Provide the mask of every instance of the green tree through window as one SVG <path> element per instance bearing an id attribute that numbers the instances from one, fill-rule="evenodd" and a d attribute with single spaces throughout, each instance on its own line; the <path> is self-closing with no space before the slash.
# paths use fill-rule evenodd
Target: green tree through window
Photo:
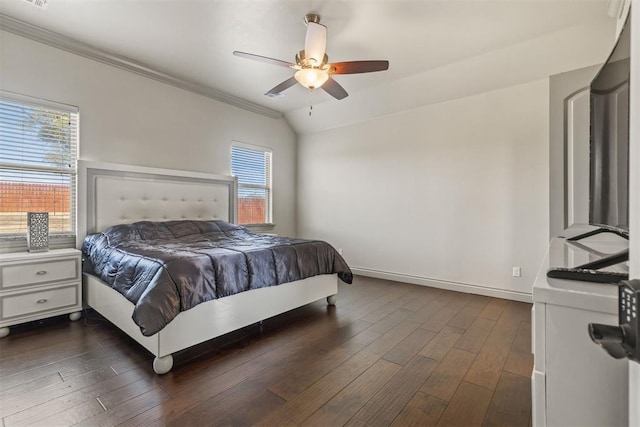
<path id="1" fill-rule="evenodd" d="M 7 93 L 0 91 L 0 239 L 18 237 L 26 235 L 26 213 L 31 211 L 48 212 L 50 217 L 50 234 L 75 235 L 75 202 L 77 147 L 78 143 L 78 112 L 77 108 Z"/>

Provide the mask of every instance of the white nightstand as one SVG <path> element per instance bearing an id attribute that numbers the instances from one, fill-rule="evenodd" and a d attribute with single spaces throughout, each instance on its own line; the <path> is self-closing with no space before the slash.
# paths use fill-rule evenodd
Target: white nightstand
<path id="1" fill-rule="evenodd" d="M 74 249 L 61 249 L 35 253 L 24 252 L 0 254 L 0 338 L 7 336 L 9 332 L 9 326 L 26 322 L 69 313 L 70 319 L 74 321 L 80 318 L 82 307 L 81 265 L 81 251 Z"/>

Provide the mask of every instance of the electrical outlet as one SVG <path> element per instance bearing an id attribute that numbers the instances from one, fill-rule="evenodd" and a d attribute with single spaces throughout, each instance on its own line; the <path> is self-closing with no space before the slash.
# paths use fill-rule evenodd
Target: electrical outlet
<path id="1" fill-rule="evenodd" d="M 515 277 L 521 277 L 521 268 L 519 267 L 513 267 L 512 270 L 512 276 Z"/>

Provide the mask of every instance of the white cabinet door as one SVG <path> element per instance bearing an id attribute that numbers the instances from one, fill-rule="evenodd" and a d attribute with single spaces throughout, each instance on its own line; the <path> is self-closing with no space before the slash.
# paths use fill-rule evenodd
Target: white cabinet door
<path id="1" fill-rule="evenodd" d="M 626 361 L 613 359 L 598 346 L 594 345 L 587 333 L 588 323 L 617 324 L 617 315 L 567 307 L 560 305 L 546 304 L 546 315 L 546 391 L 547 425 L 551 427 L 558 426 L 616 426 L 623 427 L 627 426 L 627 407 L 628 391 L 626 387 L 627 368 Z"/>

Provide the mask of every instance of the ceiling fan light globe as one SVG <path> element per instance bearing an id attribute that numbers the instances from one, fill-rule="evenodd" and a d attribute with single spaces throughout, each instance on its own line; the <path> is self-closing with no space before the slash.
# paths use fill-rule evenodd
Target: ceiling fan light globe
<path id="1" fill-rule="evenodd" d="M 309 22 L 305 39 L 305 57 L 310 61 L 314 61 L 311 65 L 317 65 L 321 63 L 326 51 L 326 46 L 327 30 L 325 26 L 314 22 Z"/>
<path id="2" fill-rule="evenodd" d="M 295 79 L 303 86 L 309 89 L 315 89 L 320 87 L 327 81 L 329 77 L 328 73 L 324 70 L 316 68 L 305 68 L 298 71 L 294 74 Z"/>

